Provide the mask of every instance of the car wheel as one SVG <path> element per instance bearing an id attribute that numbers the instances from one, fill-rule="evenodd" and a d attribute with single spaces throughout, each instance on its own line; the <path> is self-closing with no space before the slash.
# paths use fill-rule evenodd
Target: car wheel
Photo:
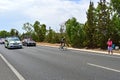
<path id="1" fill-rule="evenodd" d="M 27 46 L 27 43 L 25 43 L 25 46 Z"/>

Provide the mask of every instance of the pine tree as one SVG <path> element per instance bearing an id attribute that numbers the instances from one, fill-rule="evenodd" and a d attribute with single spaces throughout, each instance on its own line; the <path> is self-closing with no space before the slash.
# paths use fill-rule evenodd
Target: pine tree
<path id="1" fill-rule="evenodd" d="M 98 19 L 97 17 L 98 21 L 98 25 L 97 23 L 98 30 L 97 28 L 98 32 L 98 39 L 100 42 L 99 43 L 99 47 L 104 48 L 106 48 L 106 44 L 105 44 L 107 40 L 110 36 L 112 34 L 110 30 L 111 30 L 110 21 L 111 21 L 110 18 L 110 10 L 108 5 L 106 1 L 107 0 L 100 0 L 99 4 L 98 2 L 97 13 L 97 15 Z"/>
<path id="2" fill-rule="evenodd" d="M 95 46 L 95 41 L 96 43 L 95 39 L 96 41 L 95 36 L 96 22 L 96 15 L 94 5 L 94 3 L 90 1 L 89 10 L 88 8 L 87 17 L 87 21 L 85 25 L 85 29 L 84 27 L 86 33 L 87 41 L 86 40 L 87 44 L 86 42 L 87 46 L 87 47 L 92 48 L 96 47 Z"/>

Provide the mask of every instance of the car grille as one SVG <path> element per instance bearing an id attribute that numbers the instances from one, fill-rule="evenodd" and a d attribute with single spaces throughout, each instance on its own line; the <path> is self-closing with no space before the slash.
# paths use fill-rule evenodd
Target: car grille
<path id="1" fill-rule="evenodd" d="M 13 43 L 13 45 L 20 45 L 17 43 Z"/>

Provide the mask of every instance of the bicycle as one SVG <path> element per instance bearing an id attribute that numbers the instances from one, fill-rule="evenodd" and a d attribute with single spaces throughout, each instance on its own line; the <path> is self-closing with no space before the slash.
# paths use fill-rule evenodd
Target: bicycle
<path id="1" fill-rule="evenodd" d="M 62 47 L 60 44 L 59 49 L 65 51 L 67 50 L 67 46 L 66 45 L 62 45 Z"/>

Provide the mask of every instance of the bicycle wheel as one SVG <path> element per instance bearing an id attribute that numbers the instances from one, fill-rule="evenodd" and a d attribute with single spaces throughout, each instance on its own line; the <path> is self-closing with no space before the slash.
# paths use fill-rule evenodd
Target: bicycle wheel
<path id="1" fill-rule="evenodd" d="M 65 52 L 67 50 L 67 46 L 64 46 L 63 49 Z"/>
<path id="2" fill-rule="evenodd" d="M 58 49 L 61 50 L 63 49 L 61 45 L 60 45 Z"/>

